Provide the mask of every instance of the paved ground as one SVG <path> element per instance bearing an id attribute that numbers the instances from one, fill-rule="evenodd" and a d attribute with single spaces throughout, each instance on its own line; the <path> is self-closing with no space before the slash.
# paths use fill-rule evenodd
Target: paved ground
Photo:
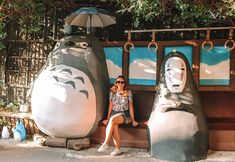
<path id="1" fill-rule="evenodd" d="M 35 144 L 32 140 L 28 140 L 23 142 L 17 143 L 11 138 L 6 140 L 0 139 L 0 162 L 167 162 L 162 160 L 151 157 L 148 153 L 146 149 L 128 148 L 122 148 L 123 153 L 119 156 L 114 157 L 109 155 L 112 150 L 112 146 L 108 151 L 104 153 L 97 153 L 97 149 L 100 145 L 92 145 L 89 149 L 81 150 L 82 151 L 69 150 L 65 148 L 58 148 L 42 146 Z M 207 159 L 198 162 L 235 162 L 235 152 L 223 151 L 209 151 Z"/>

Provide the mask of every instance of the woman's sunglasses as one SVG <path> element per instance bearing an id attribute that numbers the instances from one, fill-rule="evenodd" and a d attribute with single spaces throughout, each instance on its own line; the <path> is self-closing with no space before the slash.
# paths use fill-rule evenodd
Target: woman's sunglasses
<path id="1" fill-rule="evenodd" d="M 126 82 L 122 81 L 116 81 L 116 84 L 124 84 Z"/>

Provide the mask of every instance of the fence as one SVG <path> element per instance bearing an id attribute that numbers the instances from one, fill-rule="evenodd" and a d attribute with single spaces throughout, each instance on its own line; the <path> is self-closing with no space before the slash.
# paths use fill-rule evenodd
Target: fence
<path id="1" fill-rule="evenodd" d="M 19 113 L 15 114 L 7 112 L 0 112 L 0 120 L 4 120 L 7 124 L 8 127 L 11 133 L 12 127 L 13 129 L 16 125 L 17 120 L 18 121 L 22 121 L 24 125 L 26 130 L 27 136 L 31 137 L 33 134 L 37 134 L 40 133 L 40 132 L 33 119 L 31 114 L 27 113 L 28 114 L 24 113 Z M 0 126 L 0 133 L 2 128 Z"/>
<path id="2" fill-rule="evenodd" d="M 27 95 L 30 88 L 31 84 L 44 64 L 50 51 L 54 48 L 55 42 L 59 39 L 64 36 L 63 31 L 63 26 L 64 24 L 63 19 L 68 12 L 67 10 L 60 10 L 58 9 L 53 12 L 45 13 L 45 16 L 42 18 L 43 24 L 40 31 L 30 33 L 28 27 L 23 31 L 17 23 L 11 22 L 8 25 L 6 29 L 7 30 L 6 49 L 0 51 L 1 56 L 0 67 L 1 73 L 0 78 L 3 82 L 6 89 L 5 94 L 7 97 L 7 103 L 15 101 L 24 103 L 28 100 Z M 4 91 L 1 88 L 0 91 Z M 27 25 L 30 27 L 31 24 Z"/>

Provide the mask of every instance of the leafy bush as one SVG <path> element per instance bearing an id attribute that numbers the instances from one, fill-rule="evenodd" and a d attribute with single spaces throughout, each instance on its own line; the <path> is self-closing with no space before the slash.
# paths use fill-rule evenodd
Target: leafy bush
<path id="1" fill-rule="evenodd" d="M 6 102 L 4 98 L 1 97 L 0 100 L 0 107 L 5 107 L 6 106 Z"/>
<path id="2" fill-rule="evenodd" d="M 8 112 L 12 112 L 16 113 L 20 111 L 19 110 L 20 105 L 19 101 L 15 100 L 14 101 L 8 104 L 5 104 L 7 103 L 3 101 L 3 105 L 0 107 L 0 111 Z M 0 100 L 1 102 L 1 98 Z"/>
<path id="3" fill-rule="evenodd" d="M 2 95 L 0 97 L 0 111 L 14 112 L 18 112 L 19 110 L 19 108 L 20 104 L 18 100 L 13 100 L 12 102 L 8 103 L 7 101 L 6 88 L 3 83 L 4 82 L 0 80 L 0 91 Z"/>
<path id="4" fill-rule="evenodd" d="M 8 125 L 8 123 L 6 119 L 4 118 L 6 117 L 2 117 L 1 119 L 0 117 L 0 127 L 2 127 Z"/>

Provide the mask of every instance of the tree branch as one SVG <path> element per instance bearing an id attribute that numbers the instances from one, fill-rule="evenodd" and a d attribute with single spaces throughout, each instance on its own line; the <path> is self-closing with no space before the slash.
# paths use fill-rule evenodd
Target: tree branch
<path id="1" fill-rule="evenodd" d="M 6 0 L 3 0 L 0 6 L 0 11 L 2 11 L 3 7 L 4 4 Z"/>

